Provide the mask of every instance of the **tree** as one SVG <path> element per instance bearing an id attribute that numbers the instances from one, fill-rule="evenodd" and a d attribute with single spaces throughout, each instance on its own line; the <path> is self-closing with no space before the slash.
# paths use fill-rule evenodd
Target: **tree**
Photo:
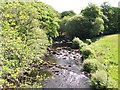
<path id="1" fill-rule="evenodd" d="M 50 6 L 42 2 L 34 2 L 36 3 L 31 3 L 36 9 L 38 11 L 38 15 L 37 19 L 39 20 L 40 28 L 44 30 L 45 31 L 47 35 L 49 40 L 51 41 L 53 37 L 54 38 L 58 36 L 59 23 L 58 25 L 59 18 L 60 16 L 58 12 L 56 11 Z"/>
<path id="2" fill-rule="evenodd" d="M 86 8 L 81 11 L 82 15 L 88 18 L 93 21 L 98 17 L 102 17 L 101 18 L 105 17 L 102 11 L 101 11 L 99 7 L 94 4 L 89 4 Z"/>
<path id="3" fill-rule="evenodd" d="M 118 20 L 120 13 L 119 15 L 120 8 L 114 7 L 112 7 L 109 3 L 105 2 L 101 5 L 101 10 L 103 13 L 108 19 L 107 21 L 105 20 L 103 21 L 105 21 L 104 25 L 105 29 L 104 34 L 109 34 L 118 33 L 119 31 L 118 26 L 119 20 Z"/>
<path id="4" fill-rule="evenodd" d="M 2 58 L 5 60 L 9 60 L 7 61 L 13 60 L 17 60 L 21 62 L 22 64 L 22 61 L 26 61 L 24 62 L 29 63 L 35 60 L 35 59 L 37 55 L 41 55 L 42 51 L 42 47 L 43 47 L 41 44 L 42 41 L 42 44 L 48 44 L 48 40 L 46 35 L 44 31 L 42 31 L 39 27 L 39 21 L 37 19 L 38 12 L 37 11 L 30 3 L 26 3 L 22 4 L 17 2 L 11 2 L 7 3 L 3 3 L 1 6 L 2 6 L 2 15 L 1 19 L 2 25 L 1 35 L 2 41 L 1 40 L 2 48 L 1 46 L 2 52 Z M 6 56 L 7 55 L 9 56 Z"/>
<path id="5" fill-rule="evenodd" d="M 64 18 L 66 16 L 73 16 L 77 14 L 73 11 L 71 10 L 69 11 L 63 11 L 61 14 L 61 18 Z"/>
<path id="6" fill-rule="evenodd" d="M 65 29 L 67 36 L 69 36 L 70 39 L 73 39 L 75 37 L 79 37 L 81 39 L 93 38 L 94 37 L 102 33 L 103 33 L 104 28 L 103 23 L 104 25 L 104 22 L 102 18 L 98 17 L 93 21 L 95 22 L 92 21 L 88 18 L 84 16 L 80 15 L 78 15 L 71 17 L 67 22 L 65 28 Z"/>
<path id="7" fill-rule="evenodd" d="M 89 31 L 89 25 L 90 27 L 88 19 L 81 15 L 76 15 L 72 17 L 67 21 L 65 28 L 66 33 L 69 38 L 72 39 L 75 37 L 80 37 L 78 38 L 83 39 L 88 38 L 90 31 L 89 33 L 90 29 Z"/>
<path id="8" fill-rule="evenodd" d="M 23 68 L 26 68 L 32 64 L 36 63 L 37 61 L 37 64 L 39 59 L 40 61 L 40 56 L 45 52 L 47 47 L 49 43 L 47 36 L 44 30 L 41 29 L 40 26 L 38 18 L 38 11 L 32 6 L 30 2 L 25 3 L 23 2 L 5 2 L 0 5 L 1 10 L 0 12 L 1 14 L 0 19 L 1 17 L 0 24 L 2 24 L 2 27 L 0 31 L 0 62 L 2 65 L 2 71 L 0 71 L 0 72 L 2 79 L 6 79 L 4 80 L 8 79 L 3 76 L 11 78 L 12 76 L 12 82 L 16 81 L 17 82 L 20 84 L 18 81 L 19 79 L 19 74 L 24 73 L 24 71 L 25 69 L 22 71 L 21 72 L 21 67 Z M 42 75 L 38 74 L 37 73 L 37 77 L 33 77 L 35 81 L 35 78 L 41 77 L 35 84 L 39 84 L 39 86 L 41 82 L 37 82 L 44 78 L 44 72 Z M 31 86 L 34 85 L 34 84 L 31 80 L 32 76 L 30 76 L 28 81 L 30 82 L 28 83 L 32 83 Z M 7 82 L 9 86 L 11 83 L 10 81 L 6 82 Z M 12 87 L 14 87 L 15 83 L 12 83 Z M 31 72 L 33 71 L 28 70 Z M 22 75 L 23 77 L 25 76 L 23 75 Z M 1 78 L 0 79 L 1 81 Z M 25 78 L 24 79 L 25 81 Z M 23 85 L 23 82 L 22 83 Z"/>
<path id="9" fill-rule="evenodd" d="M 81 11 L 82 15 L 89 19 L 90 24 L 89 22 L 90 28 L 89 28 L 91 32 L 90 34 L 90 38 L 94 37 L 95 36 L 101 35 L 104 31 L 104 27 L 103 23 L 104 25 L 104 20 L 108 21 L 107 20 L 107 18 L 100 9 L 99 7 L 98 7 L 94 4 L 89 4 L 86 8 Z"/>
<path id="10" fill-rule="evenodd" d="M 68 20 L 70 17 L 68 16 L 63 18 L 59 21 L 59 23 L 60 27 L 58 31 L 60 36 L 64 36 L 65 34 L 65 30 L 66 24 Z"/>
<path id="11" fill-rule="evenodd" d="M 99 18 L 96 18 L 94 23 L 93 26 L 93 27 L 90 32 L 90 37 L 92 37 L 102 34 L 104 30 L 104 24 L 103 26 L 104 22 L 102 18 L 98 17 Z"/>

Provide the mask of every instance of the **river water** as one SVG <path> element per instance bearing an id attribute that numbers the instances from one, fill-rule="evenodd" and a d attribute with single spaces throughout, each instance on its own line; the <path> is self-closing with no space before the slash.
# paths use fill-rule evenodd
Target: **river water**
<path id="1" fill-rule="evenodd" d="M 63 47 L 59 48 L 58 48 L 50 52 L 52 53 L 52 54 L 46 57 L 45 56 L 45 60 L 50 62 L 55 63 L 55 66 L 48 69 L 48 71 L 53 75 L 42 82 L 44 83 L 42 83 L 44 88 L 90 88 L 89 82 L 89 78 L 85 75 L 84 74 L 81 70 L 82 66 L 81 61 L 81 56 L 77 50 L 69 50 L 65 48 L 61 48 Z M 56 65 L 58 66 L 60 67 L 56 67 Z"/>

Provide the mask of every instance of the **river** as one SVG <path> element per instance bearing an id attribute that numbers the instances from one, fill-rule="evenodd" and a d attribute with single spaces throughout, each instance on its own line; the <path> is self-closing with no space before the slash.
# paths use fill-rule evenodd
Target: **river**
<path id="1" fill-rule="evenodd" d="M 48 68 L 48 70 L 52 75 L 52 76 L 46 79 L 42 82 L 43 86 L 43 88 L 90 88 L 89 79 L 88 75 L 87 77 L 81 70 L 82 68 L 81 57 L 81 53 L 80 55 L 79 50 L 75 50 L 65 47 L 59 47 L 55 49 L 50 51 L 49 55 L 48 55 L 43 59 L 46 61 L 52 62 L 54 65 L 55 63 L 54 67 L 52 67 Z"/>

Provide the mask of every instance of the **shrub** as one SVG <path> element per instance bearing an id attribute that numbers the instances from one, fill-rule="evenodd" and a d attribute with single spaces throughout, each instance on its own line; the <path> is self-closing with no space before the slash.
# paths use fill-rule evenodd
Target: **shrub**
<path id="1" fill-rule="evenodd" d="M 84 43 L 77 37 L 75 37 L 72 41 L 72 48 L 77 49 L 79 49 L 81 43 Z"/>
<path id="2" fill-rule="evenodd" d="M 81 40 L 77 37 L 75 37 L 72 41 L 72 48 L 77 49 L 78 49 L 83 47 L 87 45 Z"/>
<path id="3" fill-rule="evenodd" d="M 107 74 L 104 70 L 99 70 L 101 71 L 96 71 L 96 73 L 92 74 L 91 79 L 91 86 L 94 88 L 99 89 L 103 89 L 107 88 L 108 83 L 108 79 Z"/>
<path id="4" fill-rule="evenodd" d="M 2 22 L 2 27 L 0 31 L 0 40 L 1 38 L 0 45 L 1 45 L 0 50 L 0 62 L 2 62 L 2 67 L 0 65 L 0 69 L 2 68 L 2 72 L 0 72 L 3 76 L 6 75 L 11 74 L 11 78 L 15 79 L 19 79 L 17 77 L 17 75 L 19 72 L 18 68 L 21 68 L 20 71 L 24 71 L 23 68 L 35 63 L 38 62 L 40 55 L 41 57 L 43 53 L 46 52 L 46 49 L 49 43 L 48 38 L 51 34 L 54 38 L 56 36 L 55 32 L 57 29 L 56 25 L 58 24 L 54 21 L 53 22 L 54 15 L 51 16 L 52 12 L 50 15 L 41 15 L 35 7 L 33 7 L 33 4 L 35 4 L 36 8 L 38 6 L 42 7 L 40 3 L 36 6 L 37 3 L 25 3 L 14 2 L 6 3 L 6 2 L 1 4 L 1 10 L 0 12 L 2 13 L 0 23 Z M 13 85 L 11 86 L 9 85 L 10 88 L 15 87 L 16 87 L 16 84 L 13 83 L 14 80 L 8 80 L 4 83 L 9 83 Z M 1 82 L 1 78 L 6 80 L 6 78 L 0 76 L 0 83 L 4 81 L 2 80 Z M 48 20 L 48 18 L 53 18 L 50 20 Z M 38 76 L 40 76 L 44 77 L 42 74 Z M 41 9 L 46 8 L 46 6 L 45 6 Z M 34 81 L 37 83 L 40 83 L 36 81 Z M 44 10 L 42 10 L 43 12 L 44 14 Z M 37 78 L 37 80 L 41 80 L 39 79 Z M 42 20 L 40 19 L 41 17 L 42 19 Z M 36 78 L 33 79 L 36 80 Z M 47 25 L 50 24 L 49 26 Z M 31 80 L 30 78 L 29 80 Z M 24 84 L 23 82 L 22 84 Z M 41 13 L 41 10 L 40 11 Z M 47 16 L 49 17 L 46 17 Z M 46 18 L 43 18 L 44 17 Z M 49 21 L 51 22 L 48 22 Z M 54 26 L 56 27 L 53 27 Z M 45 28 L 42 28 L 43 27 Z"/>
<path id="5" fill-rule="evenodd" d="M 102 69 L 101 71 L 100 69 L 95 72 L 96 73 L 91 74 L 91 86 L 97 89 L 100 88 L 98 89 L 105 88 L 103 89 L 108 88 L 114 88 L 118 87 L 117 84 L 117 82 L 110 77 L 108 73 L 104 70 Z"/>
<path id="6" fill-rule="evenodd" d="M 92 49 L 87 47 L 83 47 L 81 50 L 83 54 L 83 57 L 86 58 L 88 58 L 91 54 L 94 58 L 95 56 L 95 54 Z"/>
<path id="7" fill-rule="evenodd" d="M 86 43 L 89 45 L 92 43 L 91 39 L 86 39 L 85 42 Z"/>
<path id="8" fill-rule="evenodd" d="M 90 73 L 92 73 L 96 71 L 96 69 L 97 71 L 100 65 L 100 63 L 98 61 L 94 60 L 85 60 L 83 63 L 83 71 Z"/>

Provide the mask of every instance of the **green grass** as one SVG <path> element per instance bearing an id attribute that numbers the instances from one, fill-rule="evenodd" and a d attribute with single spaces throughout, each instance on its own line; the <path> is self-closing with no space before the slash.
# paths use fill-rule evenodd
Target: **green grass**
<path id="1" fill-rule="evenodd" d="M 108 65 L 107 69 L 108 67 L 110 77 L 116 81 L 118 81 L 118 34 L 113 34 L 115 35 L 110 35 L 98 38 L 97 40 L 90 45 L 88 46 L 95 52 L 96 56 L 96 59 L 102 62 L 103 63 L 107 62 L 105 61 L 109 61 L 112 62 Z"/>

